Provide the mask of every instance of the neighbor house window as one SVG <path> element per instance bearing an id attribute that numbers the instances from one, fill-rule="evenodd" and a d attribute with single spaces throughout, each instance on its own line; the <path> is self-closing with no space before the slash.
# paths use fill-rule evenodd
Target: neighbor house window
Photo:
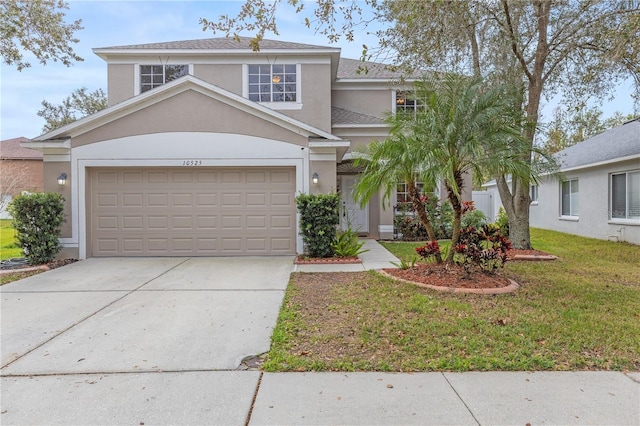
<path id="1" fill-rule="evenodd" d="M 579 191 L 578 179 L 572 179 L 561 183 L 561 216 L 578 216 L 579 212 L 579 203 L 578 199 Z"/>
<path id="2" fill-rule="evenodd" d="M 611 200 L 610 199 L 611 211 L 610 218 L 615 219 L 640 219 L 640 171 L 635 171 L 631 172 L 617 173 L 611 175 L 611 184 L 610 188 Z"/>
<path id="3" fill-rule="evenodd" d="M 419 109 L 420 105 L 419 101 L 414 97 L 413 92 L 407 91 L 396 91 L 396 113 L 403 113 L 414 114 Z"/>
<path id="4" fill-rule="evenodd" d="M 189 73 L 189 65 L 140 65 L 140 92 L 142 93 L 186 75 Z"/>
<path id="5" fill-rule="evenodd" d="M 538 201 L 538 185 L 531 185 L 530 188 L 530 194 L 531 202 L 533 203 L 537 203 Z"/>
<path id="6" fill-rule="evenodd" d="M 297 94 L 297 65 L 293 64 L 287 64 L 271 65 L 268 64 L 264 65 L 248 65 L 248 98 L 253 101 L 258 102 L 296 102 L 298 97 Z"/>

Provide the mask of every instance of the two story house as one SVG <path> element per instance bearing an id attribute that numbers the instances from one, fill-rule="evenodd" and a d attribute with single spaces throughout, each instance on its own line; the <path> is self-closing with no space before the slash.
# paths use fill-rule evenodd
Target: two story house
<path id="1" fill-rule="evenodd" d="M 38 137 L 23 145 L 43 151 L 45 190 L 63 193 L 67 220 L 63 230 L 64 255 L 80 258 L 99 256 L 189 256 L 292 255 L 303 251 L 296 214 L 295 198 L 298 193 L 341 193 L 343 226 L 350 222 L 352 228 L 376 238 L 393 237 L 393 206 L 383 206 L 379 197 L 361 208 L 350 194 L 359 170 L 353 166 L 351 152 L 358 145 L 386 138 L 388 129 L 382 118 L 397 108 L 415 108 L 403 90 L 390 83 L 402 76 L 383 65 L 341 58 L 339 48 L 269 40 L 262 40 L 259 53 L 251 50 L 248 39 L 214 38 L 207 39 L 98 48 L 93 51 L 107 62 L 109 108 Z M 404 197 L 400 184 L 398 198 Z"/>

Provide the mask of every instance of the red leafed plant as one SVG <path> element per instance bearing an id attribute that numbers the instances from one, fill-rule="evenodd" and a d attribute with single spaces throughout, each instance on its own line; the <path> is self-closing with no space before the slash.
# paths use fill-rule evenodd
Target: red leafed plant
<path id="1" fill-rule="evenodd" d="M 418 255 L 424 259 L 429 259 L 433 257 L 440 252 L 440 248 L 438 242 L 439 241 L 432 241 L 425 244 L 425 245 L 420 247 L 416 247 L 415 250 Z"/>
<path id="2" fill-rule="evenodd" d="M 507 260 L 507 252 L 511 247 L 511 243 L 501 232 L 497 226 L 489 224 L 477 229 L 470 226 L 462 230 L 460 236 L 459 243 L 454 246 L 453 250 L 460 255 L 456 258 L 456 263 L 461 264 L 469 274 L 471 265 L 477 265 L 484 273 L 494 274 L 498 268 L 502 268 Z"/>

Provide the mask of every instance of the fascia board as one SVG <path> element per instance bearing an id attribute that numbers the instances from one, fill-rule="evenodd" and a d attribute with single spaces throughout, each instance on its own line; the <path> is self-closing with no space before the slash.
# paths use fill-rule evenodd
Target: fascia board
<path id="1" fill-rule="evenodd" d="M 179 56 L 175 55 L 171 56 L 166 56 L 167 60 L 163 59 L 162 63 L 175 64 L 182 64 L 187 63 L 197 65 L 237 65 L 274 63 L 274 58 L 262 56 L 250 55 L 241 56 L 225 55 L 200 57 L 186 54 Z M 157 55 L 142 55 L 133 57 L 120 55 L 109 57 L 107 62 L 111 65 L 116 65 L 120 64 L 129 65 L 157 65 L 159 60 Z M 300 55 L 296 56 L 290 55 L 277 55 L 279 62 L 287 62 L 289 61 L 301 64 L 331 64 L 332 62 L 330 57 L 326 55 Z"/>
<path id="2" fill-rule="evenodd" d="M 606 165 L 612 164 L 620 162 L 628 161 L 636 159 L 640 159 L 640 154 L 634 154 L 629 156 L 624 157 L 620 157 L 608 160 L 577 166 L 569 168 L 559 168 L 560 172 L 569 172 L 574 171 Z"/>
<path id="3" fill-rule="evenodd" d="M 390 125 L 385 123 L 380 123 L 382 124 L 334 124 L 333 123 L 332 128 L 339 129 L 348 129 L 352 128 L 357 129 L 364 129 L 371 128 L 380 129 L 384 128 L 385 129 L 390 127 Z"/>
<path id="4" fill-rule="evenodd" d="M 334 148 L 349 147 L 350 145 L 350 141 L 342 140 L 340 141 L 310 141 L 309 143 L 309 147 L 310 149 L 319 148 Z"/>
<path id="5" fill-rule="evenodd" d="M 280 56 L 303 55 L 329 54 L 340 53 L 340 48 L 302 49 L 264 49 L 254 52 L 249 49 L 112 49 L 94 48 L 92 52 L 106 61 L 111 56 L 129 56 L 133 57 L 148 56 L 183 56 L 187 55 L 196 56 L 225 55 L 276 55 Z"/>
<path id="6" fill-rule="evenodd" d="M 43 152 L 46 150 L 71 150 L 71 141 L 69 137 L 65 139 L 53 140 L 48 140 L 43 142 L 39 141 L 25 141 L 20 144 L 21 147 L 26 148 L 37 150 Z"/>

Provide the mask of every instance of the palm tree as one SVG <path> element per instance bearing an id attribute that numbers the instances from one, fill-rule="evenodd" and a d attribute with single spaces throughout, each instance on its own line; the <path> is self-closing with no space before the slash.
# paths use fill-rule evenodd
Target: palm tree
<path id="1" fill-rule="evenodd" d="M 415 83 L 415 94 L 420 106 L 412 114 L 400 113 L 389 117 L 390 137 L 383 142 L 373 142 L 356 157 L 356 162 L 367 166 L 356 185 L 355 195 L 364 203 L 380 188 L 385 188 L 387 200 L 397 183 L 406 181 L 415 208 L 432 241 L 436 239 L 415 183 L 419 180 L 432 187 L 439 181 L 444 184 L 454 212 L 452 236 L 452 247 L 458 243 L 463 209 L 462 194 L 465 174 L 471 174 L 477 182 L 487 173 L 493 175 L 497 172 L 530 177 L 531 171 L 527 163 L 522 161 L 522 154 L 527 148 L 517 123 L 518 119 L 512 107 L 513 103 L 507 87 L 486 88 L 481 79 L 450 74 L 442 78 L 431 77 Z M 453 261 L 454 250 L 449 250 L 446 261 Z"/>
<path id="2" fill-rule="evenodd" d="M 383 141 L 375 141 L 355 152 L 354 165 L 366 167 L 354 187 L 354 198 L 364 205 L 383 187 L 383 205 L 389 201 L 398 183 L 406 183 L 409 196 L 420 220 L 425 227 L 430 240 L 436 242 L 437 238 L 427 214 L 418 183 L 422 181 L 424 186 L 435 186 L 435 181 L 429 173 L 430 170 L 426 161 L 426 154 L 417 139 L 401 131 L 391 133 L 390 137 Z M 435 257 L 439 263 L 443 260 L 438 252 Z M 391 116 L 388 121 L 392 126 L 395 118 Z"/>

